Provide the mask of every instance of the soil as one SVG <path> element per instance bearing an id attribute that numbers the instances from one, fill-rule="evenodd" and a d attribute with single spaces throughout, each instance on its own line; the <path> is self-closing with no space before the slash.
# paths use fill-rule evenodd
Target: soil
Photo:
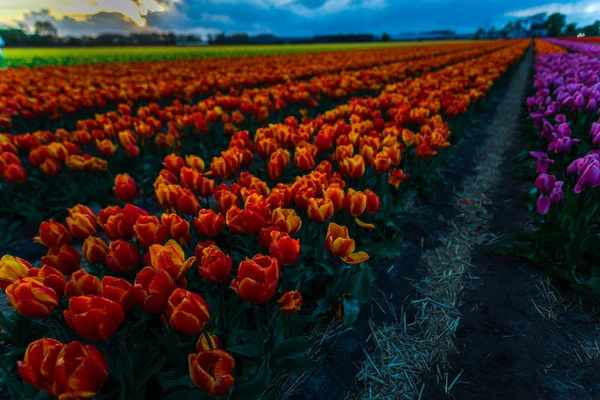
<path id="1" fill-rule="evenodd" d="M 587 352 L 582 346 L 593 346 L 597 337 L 598 321 L 594 321 L 594 312 L 589 299 L 584 299 L 586 306 L 573 306 L 558 313 L 556 322 L 546 318 L 534 306 L 549 308 L 549 303 L 540 290 L 543 273 L 525 264 L 523 259 L 498 255 L 489 245 L 474 248 L 472 256 L 473 285 L 463 294 L 462 317 L 456 333 L 456 343 L 460 353 L 449 361 L 455 374 L 450 373 L 450 379 L 460 376 L 448 395 L 444 393 L 444 383 L 436 384 L 433 374 L 426 381 L 426 389 L 422 399 L 528 399 L 544 399 L 579 400 L 600 398 L 600 353 L 595 349 Z M 510 158 L 526 149 L 524 140 L 516 142 L 504 161 L 506 173 L 491 198 L 493 204 L 490 208 L 494 216 L 490 230 L 496 235 L 508 234 L 524 230 L 531 213 L 518 197 L 532 184 L 516 177 Z M 566 301 L 575 300 L 570 292 L 560 294 Z"/>

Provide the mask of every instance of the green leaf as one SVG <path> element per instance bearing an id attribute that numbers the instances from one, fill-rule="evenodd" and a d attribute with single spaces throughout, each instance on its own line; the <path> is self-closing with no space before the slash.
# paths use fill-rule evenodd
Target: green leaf
<path id="1" fill-rule="evenodd" d="M 360 310 L 360 305 L 357 299 L 348 296 L 344 296 L 343 302 L 344 312 L 344 325 L 349 326 L 353 324 L 358 317 Z"/>
<path id="2" fill-rule="evenodd" d="M 212 399 L 209 395 L 203 391 L 199 389 L 187 389 L 183 390 L 180 390 L 169 394 L 162 399 L 164 400 L 195 400 Z"/>
<path id="3" fill-rule="evenodd" d="M 321 356 L 319 359 L 314 360 L 305 354 L 298 354 L 293 356 L 280 359 L 277 361 L 276 366 L 277 370 L 283 370 L 288 371 L 295 374 L 299 374 L 307 372 L 319 366 L 324 360 L 325 356 Z"/>
<path id="4" fill-rule="evenodd" d="M 534 253 L 534 249 L 530 247 L 522 245 L 508 244 L 510 245 L 496 245 L 492 248 L 498 253 L 502 255 L 516 256 L 520 257 L 524 257 L 530 259 L 532 259 Z"/>
<path id="5" fill-rule="evenodd" d="M 271 371 L 269 367 L 269 356 L 264 361 L 259 370 L 249 379 L 251 377 L 246 377 L 241 379 L 236 383 L 232 398 L 239 400 L 252 400 L 256 399 L 265 392 L 269 385 L 271 378 Z"/>
<path id="6" fill-rule="evenodd" d="M 295 354 L 307 352 L 312 347 L 313 343 L 310 339 L 301 337 L 297 337 L 285 340 L 273 348 L 271 352 L 271 359 L 276 360 L 283 357 L 287 357 Z"/>
<path id="7" fill-rule="evenodd" d="M 371 294 L 371 289 L 374 277 L 368 264 L 364 263 L 360 266 L 360 270 L 352 276 L 349 284 L 348 291 L 361 305 L 369 301 Z"/>
<path id="8" fill-rule="evenodd" d="M 252 358 L 260 358 L 262 355 L 260 348 L 261 347 L 254 344 L 243 344 L 234 346 L 225 349 L 229 352 L 239 355 L 243 357 Z"/>
<path id="9" fill-rule="evenodd" d="M 167 375 L 175 375 L 171 373 L 167 373 L 159 377 L 159 383 L 164 392 L 171 392 L 177 388 L 191 388 L 195 386 L 190 376 L 186 374 L 177 378 L 169 379 L 171 376 L 168 377 Z"/>

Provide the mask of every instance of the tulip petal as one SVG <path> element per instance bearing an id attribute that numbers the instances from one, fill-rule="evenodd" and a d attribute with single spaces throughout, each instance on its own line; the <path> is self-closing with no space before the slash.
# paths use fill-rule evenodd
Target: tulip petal
<path id="1" fill-rule="evenodd" d="M 362 221 L 357 217 L 356 216 L 355 221 L 360 227 L 368 229 L 374 229 L 375 227 L 375 225 L 371 223 L 367 223 Z"/>
<path id="2" fill-rule="evenodd" d="M 353 253 L 346 257 L 342 257 L 342 260 L 348 264 L 357 264 L 362 262 L 365 261 L 371 257 L 365 252 L 361 251 L 358 252 L 354 253 Z"/>

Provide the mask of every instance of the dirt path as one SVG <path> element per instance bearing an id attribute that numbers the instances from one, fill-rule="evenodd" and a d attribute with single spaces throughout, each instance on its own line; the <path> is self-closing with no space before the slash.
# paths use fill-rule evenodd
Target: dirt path
<path id="1" fill-rule="evenodd" d="M 483 264 L 497 273 L 499 267 L 488 262 L 490 255 L 482 253 L 481 246 L 489 238 L 495 222 L 492 215 L 498 208 L 506 211 L 496 217 L 505 222 L 516 222 L 514 207 L 504 201 L 501 196 L 519 196 L 518 189 L 507 180 L 507 165 L 512 157 L 514 144 L 519 142 L 520 115 L 524 104 L 532 64 L 533 52 L 530 48 L 509 84 L 505 95 L 498 106 L 495 115 L 486 123 L 485 134 L 475 158 L 471 176 L 466 177 L 461 192 L 454 194 L 451 206 L 459 211 L 448 223 L 448 229 L 440 239 L 440 246 L 424 255 L 422 261 L 426 276 L 414 284 L 416 294 L 410 305 L 417 309 L 415 321 L 405 326 L 376 327 L 372 331 L 378 350 L 363 367 L 360 377 L 368 382 L 358 398 L 409 398 L 430 399 L 442 397 L 466 387 L 463 383 L 467 378 L 485 376 L 489 382 L 497 382 L 497 375 L 519 373 L 514 371 L 503 371 L 500 364 L 490 363 L 490 369 L 483 373 L 474 361 L 486 358 L 490 352 L 483 354 L 484 348 L 493 347 L 505 333 L 501 329 L 496 331 L 498 337 L 484 337 L 472 330 L 471 343 L 464 343 L 467 339 L 462 336 L 468 311 L 475 310 L 471 315 L 476 315 L 477 309 L 473 303 L 461 305 L 472 294 L 466 288 L 473 281 L 480 281 L 473 274 L 480 275 Z M 508 288 L 500 287 L 500 282 L 511 282 L 519 277 L 491 282 L 496 287 L 480 288 L 479 303 L 490 298 L 507 296 Z M 518 389 L 510 393 L 502 393 L 491 387 L 483 387 L 471 397 L 456 397 L 479 399 L 514 399 Z M 452 356 L 459 348 L 461 356 L 473 354 L 468 374 L 457 367 L 457 358 Z M 500 313 L 493 313 L 484 327 L 496 324 Z M 495 305 L 501 310 L 511 305 L 500 301 Z M 475 327 L 485 322 L 473 320 Z M 470 385 L 478 386 L 475 379 Z M 498 193 L 498 189 L 503 189 L 503 194 Z"/>
<path id="2" fill-rule="evenodd" d="M 458 376 L 457 380 L 450 390 L 446 390 L 447 383 L 431 375 L 423 399 L 510 399 L 579 400 L 600 398 L 600 348 L 597 340 L 600 323 L 597 305 L 590 299 L 578 299 L 569 291 L 555 289 L 543 273 L 524 264 L 522 259 L 498 255 L 485 243 L 474 248 L 471 254 L 471 276 L 469 288 L 463 293 L 455 344 L 459 353 L 450 358 L 448 365 L 449 384 Z M 524 230 L 532 215 L 519 198 L 532 184 L 515 176 L 511 158 L 526 149 L 524 141 L 515 136 L 513 145 L 505 155 L 501 169 L 505 173 L 490 195 L 490 205 L 486 208 L 493 216 L 489 228 L 488 239 Z M 531 123 L 521 114 L 521 125 Z"/>

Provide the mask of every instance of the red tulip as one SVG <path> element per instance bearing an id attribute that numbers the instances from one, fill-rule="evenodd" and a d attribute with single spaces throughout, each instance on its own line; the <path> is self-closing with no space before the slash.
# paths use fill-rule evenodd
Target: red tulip
<path id="1" fill-rule="evenodd" d="M 135 281 L 134 288 L 136 303 L 142 306 L 146 312 L 156 314 L 166 311 L 168 299 L 177 286 L 169 274 L 163 270 L 158 270 L 152 267 L 146 267 L 137 274 Z"/>
<path id="2" fill-rule="evenodd" d="M 168 305 L 166 313 L 173 329 L 188 335 L 194 335 L 200 333 L 210 318 L 209 309 L 204 299 L 198 295 L 180 288 L 176 288 L 168 299 Z"/>
<path id="3" fill-rule="evenodd" d="M 64 317 L 68 325 L 78 334 L 89 340 L 108 340 L 118 330 L 124 319 L 124 313 L 119 303 L 99 296 L 88 295 L 84 296 L 70 297 L 68 309 L 64 311 Z"/>
<path id="4" fill-rule="evenodd" d="M 251 259 L 247 259 L 240 264 L 237 279 L 232 281 L 230 286 L 243 300 L 260 304 L 270 300 L 273 296 L 276 290 L 280 273 L 280 269 L 278 261 L 274 258 L 258 254 Z"/>
<path id="5" fill-rule="evenodd" d="M 194 384 L 213 397 L 218 397 L 226 395 L 234 384 L 235 381 L 232 374 L 235 363 L 233 357 L 223 350 L 206 350 L 196 354 L 190 354 L 188 358 L 189 372 Z"/>
<path id="6" fill-rule="evenodd" d="M 140 257 L 138 249 L 132 244 L 119 239 L 110 243 L 106 261 L 108 268 L 117 273 L 124 273 L 137 267 L 140 261 Z"/>

